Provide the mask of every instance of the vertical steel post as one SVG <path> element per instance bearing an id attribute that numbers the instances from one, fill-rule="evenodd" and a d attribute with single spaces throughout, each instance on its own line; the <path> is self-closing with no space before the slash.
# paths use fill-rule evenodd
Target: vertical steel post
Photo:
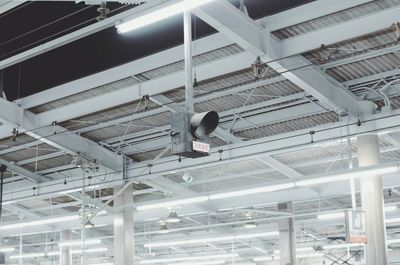
<path id="1" fill-rule="evenodd" d="M 193 86 L 192 53 L 192 20 L 191 11 L 184 11 L 184 47 L 185 69 L 185 107 L 186 111 L 190 112 L 194 112 L 193 97 Z"/>
<path id="2" fill-rule="evenodd" d="M 381 176 L 366 176 L 360 178 L 360 184 L 362 208 L 366 213 L 366 221 L 368 242 L 366 246 L 366 265 L 388 265 L 386 242 L 386 233 L 384 209 L 384 203 Z M 358 145 L 359 165 L 361 167 L 379 164 L 379 140 L 377 135 L 373 134 L 369 135 L 360 135 L 357 140 Z"/>
<path id="3" fill-rule="evenodd" d="M 60 265 L 72 265 L 72 259 L 71 248 L 66 246 L 67 247 L 60 247 Z M 72 239 L 72 234 L 70 230 L 63 230 L 65 231 L 61 231 L 61 237 L 60 241 L 67 241 Z"/>
<path id="4" fill-rule="evenodd" d="M 280 257 L 280 265 L 296 265 L 296 236 L 294 218 L 290 216 L 289 218 L 280 220 L 278 222 L 279 237 Z M 293 213 L 293 203 L 290 202 L 278 204 L 278 210 L 286 212 Z"/>
<path id="5" fill-rule="evenodd" d="M 133 188 L 132 184 L 127 188 L 118 196 L 114 200 L 114 205 L 115 209 L 114 214 L 114 265 L 133 265 L 134 259 L 134 231 L 133 208 L 132 209 L 133 201 Z M 124 188 L 124 185 L 114 187 L 114 194 L 117 194 L 120 190 Z"/>

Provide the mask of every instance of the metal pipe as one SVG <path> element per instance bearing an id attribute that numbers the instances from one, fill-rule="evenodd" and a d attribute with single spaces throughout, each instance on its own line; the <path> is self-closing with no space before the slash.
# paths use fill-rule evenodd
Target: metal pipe
<path id="1" fill-rule="evenodd" d="M 388 95 L 388 91 L 393 84 L 400 81 L 397 79 L 395 80 L 393 80 L 385 85 L 381 90 L 380 88 L 380 93 L 383 97 L 385 104 L 385 106 L 390 108 L 391 110 L 391 103 Z"/>
<path id="2" fill-rule="evenodd" d="M 185 107 L 186 111 L 190 112 L 194 112 L 193 97 L 193 82 L 192 59 L 192 20 L 191 11 L 184 11 L 184 47 L 185 69 Z"/>

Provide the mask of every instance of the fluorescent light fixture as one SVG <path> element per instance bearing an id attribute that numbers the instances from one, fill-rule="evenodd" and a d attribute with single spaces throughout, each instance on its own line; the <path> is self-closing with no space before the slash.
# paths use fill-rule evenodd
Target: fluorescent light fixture
<path id="1" fill-rule="evenodd" d="M 87 249 L 86 248 L 85 253 L 95 253 L 104 252 L 108 251 L 108 248 L 102 247 L 103 248 L 97 248 Z M 71 253 L 74 254 L 81 254 L 83 253 L 82 249 L 74 249 L 76 250 L 71 250 Z"/>
<path id="2" fill-rule="evenodd" d="M 213 255 L 193 256 L 174 258 L 165 258 L 155 259 L 143 260 L 138 263 L 142 264 L 150 264 L 175 262 L 186 261 L 194 261 L 203 260 L 222 259 L 229 259 L 234 258 L 239 256 L 239 255 L 235 253 L 236 254 L 227 254 Z M 197 261 L 196 264 L 198 264 Z"/>
<path id="3" fill-rule="evenodd" d="M 279 232 L 275 231 L 271 231 L 273 232 L 264 232 L 248 234 L 237 235 L 227 236 L 221 236 L 205 238 L 192 239 L 172 241 L 169 241 L 153 243 L 144 244 L 144 247 L 148 248 L 167 247 L 177 246 L 184 245 L 190 245 L 203 244 L 228 241 L 233 241 L 249 239 L 257 238 L 274 237 L 279 235 Z"/>
<path id="4" fill-rule="evenodd" d="M 29 253 L 18 255 L 14 255 L 10 256 L 10 259 L 24 259 L 33 258 L 44 257 L 55 256 L 59 256 L 60 252 L 58 251 L 53 251 L 49 252 L 46 252 L 48 253 L 42 252 Z M 91 253 L 104 252 L 108 250 L 107 248 L 97 248 L 93 249 L 88 249 L 84 252 L 88 253 Z M 82 254 L 82 250 L 80 249 L 74 249 L 76 250 L 71 250 L 71 253 L 74 254 Z"/>
<path id="5" fill-rule="evenodd" d="M 208 196 L 196 196 L 198 197 L 194 197 L 185 199 L 168 201 L 150 204 L 137 206 L 136 209 L 139 211 L 150 210 L 162 208 L 171 208 L 179 206 L 197 203 L 204 202 L 208 200 Z"/>
<path id="6" fill-rule="evenodd" d="M 396 244 L 400 243 L 400 239 L 389 239 L 391 240 L 387 240 L 387 244 Z"/>
<path id="7" fill-rule="evenodd" d="M 280 260 L 280 257 L 278 256 L 259 256 L 261 257 L 257 257 L 253 258 L 253 261 L 257 262 L 268 261 L 276 260 Z M 317 257 L 321 257 L 325 256 L 321 253 L 310 253 L 308 254 L 304 254 L 296 255 L 297 258 L 309 258 Z"/>
<path id="8" fill-rule="evenodd" d="M 256 188 L 246 189 L 236 191 L 220 193 L 211 195 L 208 197 L 212 200 L 223 199 L 234 197 L 237 197 L 255 194 L 268 192 L 272 192 L 281 190 L 290 189 L 295 187 L 295 183 L 287 183 L 283 184 L 280 184 L 261 187 Z"/>
<path id="9" fill-rule="evenodd" d="M 101 244 L 101 239 L 87 239 L 83 242 L 82 240 L 73 240 L 60 242 L 59 245 L 61 247 L 71 247 L 82 246 L 84 242 L 85 245 L 94 245 Z"/>
<path id="10" fill-rule="evenodd" d="M 387 212 L 393 212 L 397 210 L 399 208 L 395 205 L 388 205 L 390 206 L 385 206 L 384 208 L 386 213 Z"/>
<path id="11" fill-rule="evenodd" d="M 0 227 L 0 230 L 8 230 L 24 228 L 33 226 L 37 226 L 50 224 L 64 222 L 79 220 L 80 219 L 78 215 L 73 215 L 69 216 L 56 217 L 52 218 L 44 219 L 34 221 L 19 223 L 4 225 Z"/>
<path id="12" fill-rule="evenodd" d="M 15 248 L 13 247 L 0 247 L 0 253 L 7 253 L 15 251 Z"/>
<path id="13" fill-rule="evenodd" d="M 296 182 L 296 186 L 300 187 L 307 186 L 330 183 L 330 182 L 334 182 L 347 180 L 351 178 L 360 177 L 379 175 L 397 172 L 399 171 L 399 167 L 396 165 L 394 166 L 389 166 L 377 168 L 369 168 L 365 169 L 361 168 L 353 172 L 347 172 L 341 173 L 334 175 L 322 177 L 303 180 L 298 181 Z"/>
<path id="14" fill-rule="evenodd" d="M 116 26 L 119 33 L 124 33 L 146 26 L 151 24 L 165 19 L 181 13 L 201 6 L 209 3 L 214 0 L 183 0 L 181 1 L 175 1 L 171 4 L 164 5 L 164 6 L 157 10 L 148 12 L 148 13 L 137 17 L 130 20 L 122 23 Z"/>
<path id="15" fill-rule="evenodd" d="M 167 265 L 217 265 L 224 264 L 227 262 L 224 260 L 215 260 L 213 261 L 197 262 L 185 262 L 169 264 Z"/>
<path id="16" fill-rule="evenodd" d="M 345 213 L 343 212 L 335 212 L 337 213 L 333 213 L 321 214 L 317 215 L 317 219 L 322 220 L 328 220 L 337 219 L 341 219 L 345 217 Z"/>
<path id="17" fill-rule="evenodd" d="M 247 222 L 242 226 L 246 229 L 253 229 L 257 227 L 257 224 L 255 222 L 249 221 L 251 222 Z"/>
<path id="18" fill-rule="evenodd" d="M 356 247 L 360 247 L 364 246 L 364 244 L 356 243 L 345 243 L 343 244 L 339 244 L 325 245 L 324 244 L 323 249 L 327 250 L 338 249 L 347 248 Z"/>
<path id="19" fill-rule="evenodd" d="M 400 223 L 400 218 L 390 218 L 392 219 L 387 219 L 386 222 L 386 224 L 399 223 Z"/>
<path id="20" fill-rule="evenodd" d="M 343 212 L 333 212 L 335 213 L 330 213 L 316 215 L 319 220 L 323 220 L 340 219 L 345 218 L 345 213 Z M 391 206 L 385 206 L 384 208 L 385 212 L 392 212 L 397 210 L 398 209 L 397 206 L 393 205 L 389 205 Z M 390 220 L 389 218 L 388 222 Z"/>
<path id="21" fill-rule="evenodd" d="M 46 252 L 48 253 L 43 252 L 29 253 L 17 255 L 14 255 L 10 256 L 10 259 L 24 259 L 31 258 L 44 257 L 55 256 L 59 255 L 59 252 L 57 251 L 54 251 L 50 252 Z"/>

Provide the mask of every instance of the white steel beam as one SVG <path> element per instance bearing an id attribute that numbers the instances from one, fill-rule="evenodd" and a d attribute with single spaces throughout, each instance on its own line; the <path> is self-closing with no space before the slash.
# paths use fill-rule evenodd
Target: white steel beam
<path id="1" fill-rule="evenodd" d="M 57 125 L 51 126 L 51 122 L 43 123 L 38 116 L 28 111 L 25 111 L 15 103 L 9 102 L 3 99 L 0 99 L 0 119 L 3 123 L 2 139 L 11 135 L 13 128 L 19 128 L 20 133 L 24 133 L 64 152 L 74 155 L 78 153 L 90 159 L 95 160 L 105 167 L 112 170 L 118 171 L 122 169 L 122 156 L 108 150 L 100 146 L 96 143 L 71 132 Z"/>
<path id="2" fill-rule="evenodd" d="M 10 162 L 0 159 L 0 164 L 1 164 L 7 167 L 8 170 L 12 172 L 28 179 L 36 183 L 39 183 L 44 182 L 48 180 L 48 178 L 36 173 L 34 173 L 20 166 Z"/>
<path id="3" fill-rule="evenodd" d="M 294 169 L 284 164 L 278 160 L 270 156 L 267 156 L 263 157 L 258 159 L 258 160 L 266 164 L 266 165 L 271 167 L 285 175 L 290 179 L 303 177 L 303 175 Z"/>
<path id="4" fill-rule="evenodd" d="M 361 36 L 369 34 L 385 29 L 389 29 L 393 23 L 400 20 L 400 6 L 397 6 L 374 13 L 355 18 L 345 22 L 340 23 L 327 27 L 312 31 L 311 32 L 290 38 L 282 42 L 280 47 L 282 51 L 281 56 L 284 57 L 303 53 L 312 50 L 320 48 L 322 44 L 329 45 Z M 367 27 L 364 25 L 370 25 Z"/>
<path id="5" fill-rule="evenodd" d="M 20 103 L 23 108 L 29 108 L 43 104 L 87 90 L 119 80 L 130 76 L 166 65 L 183 59 L 183 45 L 179 46 L 133 62 L 128 64 L 123 65 L 101 73 L 80 79 L 40 93 L 21 99 Z M 341 10 L 362 4 L 370 1 L 352 0 L 344 1 L 347 3 L 323 4 L 328 0 L 321 0 L 278 14 L 284 20 L 275 22 L 278 24 L 283 23 L 283 26 L 290 26 L 290 23 L 281 22 L 296 18 L 293 22 L 297 24 L 322 15 L 326 15 L 332 12 L 337 12 Z M 222 34 L 219 33 L 203 38 L 197 41 L 196 46 L 199 54 L 204 53 L 233 44 L 234 42 L 227 40 Z M 267 17 L 258 21 L 263 25 L 267 26 L 270 20 L 275 20 L 273 15 L 270 19 Z M 103 23 L 96 23 L 92 27 L 102 27 Z M 311 10 L 309 15 L 305 15 L 304 10 Z M 325 28 L 318 31 L 321 36 Z M 352 37 L 358 36 L 356 32 Z M 248 67 L 248 62 L 243 68 Z M 338 38 L 340 34 L 334 34 Z M 327 7 L 324 12 L 323 7 Z M 316 3 L 319 7 L 315 8 Z M 84 31 L 90 31 L 88 28 Z M 319 40 L 324 41 L 320 37 Z"/>
<path id="6" fill-rule="evenodd" d="M 4 13 L 16 7 L 24 2 L 26 2 L 25 0 L 23 1 L 19 1 L 11 0 L 9 1 L 5 1 L 5 3 L 1 4 L 0 5 L 0 14 Z"/>
<path id="7" fill-rule="evenodd" d="M 273 36 L 269 36 L 268 48 L 263 41 L 264 49 L 254 49 L 253 46 L 259 46 L 259 40 L 255 37 L 240 38 L 247 32 L 252 31 L 257 32 L 258 35 L 267 36 L 263 29 L 254 21 L 250 19 L 229 2 L 225 1 L 219 1 L 212 4 L 200 8 L 195 11 L 196 15 L 222 33 L 246 49 L 250 47 L 249 51 L 256 56 L 260 56 L 266 62 L 270 62 L 268 65 L 298 86 L 315 97 L 323 104 L 335 111 L 345 110 L 353 116 L 358 116 L 359 109 L 357 100 L 354 96 L 338 83 L 328 79 L 328 76 L 320 70 L 314 68 L 311 63 L 301 56 L 296 56 L 289 58 L 285 58 L 299 53 L 295 52 L 285 55 L 285 48 L 281 50 L 287 40 L 283 42 L 276 40 Z M 298 45 L 294 43 L 291 45 Z"/>
<path id="8" fill-rule="evenodd" d="M 67 105 L 48 111 L 41 113 L 37 115 L 38 119 L 43 123 L 51 124 L 55 117 L 58 122 L 72 119 L 81 116 L 130 102 L 141 99 L 145 95 L 154 95 L 159 94 L 181 87 L 184 83 L 184 72 L 180 71 L 155 79 L 144 82 L 139 85 L 134 85 L 95 97 L 90 98 Z M 199 66 L 196 70 L 198 80 L 205 80 L 233 72 L 241 70 L 250 66 L 254 59 L 249 53 L 241 53 L 230 57 L 222 59 Z"/>
<path id="9" fill-rule="evenodd" d="M 300 6 L 292 9 L 269 16 L 263 19 L 262 24 L 271 32 L 276 30 L 285 28 L 290 26 L 295 25 L 318 18 L 334 13 L 361 5 L 369 3 L 375 0 L 352 0 L 340 1 L 322 0 L 318 0 L 305 5 Z"/>

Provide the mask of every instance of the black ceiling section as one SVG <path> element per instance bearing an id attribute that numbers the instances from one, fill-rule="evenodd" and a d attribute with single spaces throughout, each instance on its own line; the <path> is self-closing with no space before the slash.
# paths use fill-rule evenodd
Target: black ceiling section
<path id="1" fill-rule="evenodd" d="M 181 44 L 183 40 L 182 16 L 179 15 L 128 34 L 119 35 L 114 27 L 102 31 L 31 59 L 14 66 L 5 69 L 5 91 L 9 100 L 15 100 L 82 77 L 120 65 Z M 61 21 L 27 36 L 0 46 L 6 54 L 32 43 L 86 21 L 93 19 L 88 23 L 95 23 L 94 18 L 98 15 L 96 6 L 88 7 L 82 3 L 78 4 L 71 2 L 60 2 L 37 2 L 31 3 L 18 10 L 0 18 L 0 42 L 4 43 L 16 37 L 69 14 L 74 14 Z M 309 0 L 247 0 L 246 3 L 250 16 L 256 18 L 276 13 L 311 1 Z M 214 33 L 213 29 L 200 20 L 196 20 L 196 26 L 197 38 Z M 127 9 L 133 6 L 122 7 L 118 4 L 108 5 L 110 8 L 118 10 Z M 232 1 L 237 5 L 239 0 Z"/>

